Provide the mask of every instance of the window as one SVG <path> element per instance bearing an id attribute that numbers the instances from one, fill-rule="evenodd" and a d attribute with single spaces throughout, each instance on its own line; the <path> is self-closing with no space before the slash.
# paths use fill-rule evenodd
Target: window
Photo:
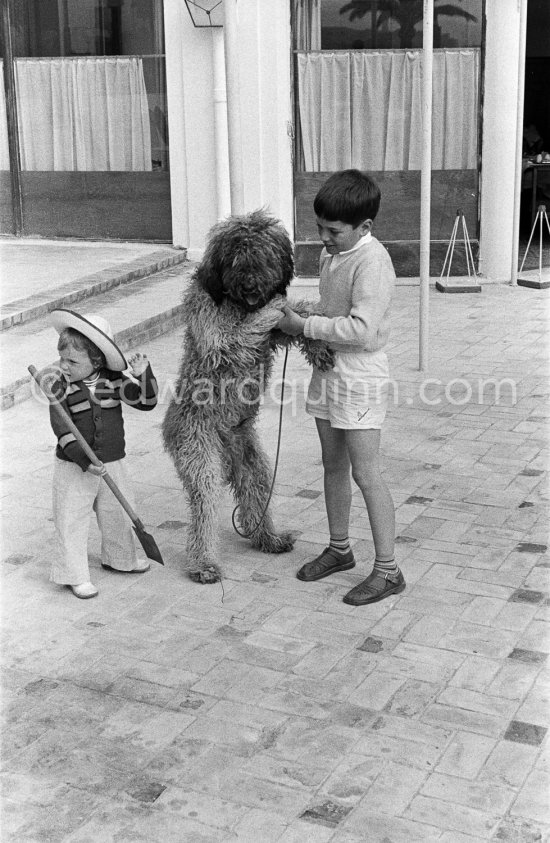
<path id="1" fill-rule="evenodd" d="M 11 172 L 19 178 L 21 191 L 15 191 L 11 201 L 21 204 L 23 234 L 134 239 L 170 239 L 171 231 L 169 176 L 169 150 L 162 0 L 10 0 L 10 26 L 3 18 L 4 42 L 9 44 L 14 63 L 9 95 L 17 114 L 19 156 L 12 150 Z M 0 122 L 0 150 L 4 172 L 11 167 Z"/>
<path id="2" fill-rule="evenodd" d="M 422 28 L 423 0 L 320 0 L 321 50 L 381 49 L 409 49 L 422 46 Z M 481 43 L 481 18 L 478 0 L 435 0 L 434 11 L 434 47 L 479 47 Z"/>

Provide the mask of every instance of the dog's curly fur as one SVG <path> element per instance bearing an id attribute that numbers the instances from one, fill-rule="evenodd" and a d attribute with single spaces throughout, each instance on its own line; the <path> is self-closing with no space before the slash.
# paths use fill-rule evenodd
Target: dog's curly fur
<path id="1" fill-rule="evenodd" d="M 197 582 L 209 583 L 219 581 L 221 573 L 217 556 L 217 511 L 221 482 L 229 483 L 239 507 L 239 524 L 256 548 L 268 553 L 288 552 L 294 544 L 292 533 L 275 533 L 269 510 L 264 513 L 272 480 L 272 474 L 255 429 L 260 397 L 269 380 L 275 349 L 293 344 L 298 345 L 310 363 L 324 370 L 333 367 L 332 353 L 325 343 L 301 337 L 293 338 L 275 329 L 294 270 L 292 246 L 287 233 L 279 221 L 260 210 L 247 215 L 230 217 L 212 228 L 204 256 L 184 297 L 186 332 L 176 392 L 163 421 L 163 440 L 189 498 L 190 520 L 185 567 L 190 577 Z M 292 302 L 293 309 L 305 316 L 312 311 L 308 302 Z"/>

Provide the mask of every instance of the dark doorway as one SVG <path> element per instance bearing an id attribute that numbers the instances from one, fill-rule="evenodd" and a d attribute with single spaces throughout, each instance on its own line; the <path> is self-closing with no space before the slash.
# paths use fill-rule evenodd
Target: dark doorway
<path id="1" fill-rule="evenodd" d="M 526 44 L 522 165 L 522 188 L 520 222 L 520 254 L 523 255 L 534 223 L 537 216 L 537 209 L 541 203 L 550 208 L 550 5 L 549 0 L 528 0 Z M 543 238 L 546 244 L 549 239 L 547 228 L 543 225 Z M 537 255 L 533 254 L 529 256 L 538 261 L 538 248 Z"/>

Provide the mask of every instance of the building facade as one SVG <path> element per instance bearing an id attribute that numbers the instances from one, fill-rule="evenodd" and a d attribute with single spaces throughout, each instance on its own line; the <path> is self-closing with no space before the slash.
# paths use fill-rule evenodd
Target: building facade
<path id="1" fill-rule="evenodd" d="M 401 274 L 417 275 L 420 209 L 422 5 L 420 0 L 349 2 L 342 0 L 222 0 L 221 5 L 201 0 L 200 7 L 222 7 L 222 27 L 196 27 L 185 0 L 6 0 L 2 31 L 5 101 L 0 106 L 0 231 L 7 235 L 162 241 L 187 248 L 191 257 L 200 257 L 209 228 L 224 215 L 265 207 L 282 219 L 295 241 L 298 272 L 313 272 L 319 248 L 310 208 L 318 183 L 331 172 L 351 165 L 372 172 L 383 187 L 383 201 L 375 232 L 386 243 Z M 457 210 L 463 211 L 483 275 L 498 281 L 510 280 L 516 223 L 518 156 L 517 127 L 526 35 L 521 23 L 526 0 L 435 0 L 432 160 L 432 251 L 439 270 Z M 542 75 L 547 74 L 550 37 L 538 39 Z M 534 11 L 542 10 L 538 34 L 547 24 L 542 0 L 527 0 Z"/>

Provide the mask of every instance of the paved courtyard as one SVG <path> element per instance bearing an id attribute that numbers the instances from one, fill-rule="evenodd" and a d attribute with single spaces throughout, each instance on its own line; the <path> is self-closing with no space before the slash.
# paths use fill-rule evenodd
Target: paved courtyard
<path id="1" fill-rule="evenodd" d="M 327 539 L 319 448 L 313 422 L 303 411 L 307 366 L 295 351 L 289 357 L 280 461 L 273 507 L 276 523 L 300 533 L 292 554 L 262 556 L 232 531 L 230 498 L 220 509 L 223 585 L 198 586 L 182 575 L 179 561 L 184 553 L 187 511 L 177 478 L 160 442 L 161 405 L 151 414 L 126 413 L 128 461 L 135 484 L 138 511 L 160 547 L 166 563 L 141 576 L 109 574 L 100 568 L 98 534 L 94 527 L 90 545 L 92 576 L 101 593 L 93 600 L 79 601 L 66 589 L 47 582 L 52 548 L 50 489 L 54 443 L 44 404 L 32 399 L 3 413 L 3 544 L 2 625 L 4 654 L 1 841 L 84 843 L 224 843 L 231 840 L 246 843 L 478 843 L 489 840 L 519 843 L 550 840 L 549 781 L 548 488 L 544 482 L 549 429 L 548 292 L 488 284 L 480 294 L 431 294 L 430 362 L 425 373 L 418 372 L 418 288 L 398 287 L 389 352 L 394 380 L 394 398 L 383 435 L 384 471 L 396 503 L 398 559 L 409 585 L 403 593 L 370 607 L 349 607 L 340 598 L 370 570 L 374 550 L 360 494 L 355 494 L 351 535 L 358 567 L 317 583 L 301 583 L 294 573 L 321 550 Z M 181 330 L 151 342 L 147 348 L 166 403 L 179 359 Z M 279 418 L 278 386 L 268 394 L 259 423 L 267 451 L 274 458 Z"/>

